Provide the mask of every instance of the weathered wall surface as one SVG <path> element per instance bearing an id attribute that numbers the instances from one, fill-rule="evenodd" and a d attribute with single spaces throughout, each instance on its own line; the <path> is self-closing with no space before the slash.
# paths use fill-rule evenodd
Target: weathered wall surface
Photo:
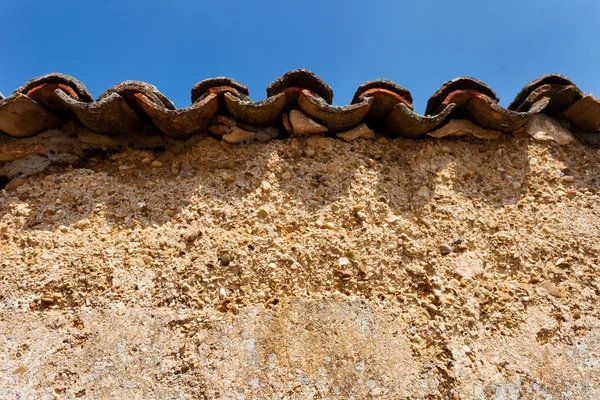
<path id="1" fill-rule="evenodd" d="M 415 352 L 410 322 L 405 319 L 401 307 L 377 309 L 356 299 L 344 300 L 323 299 L 319 301 L 296 300 L 274 310 L 250 305 L 233 318 L 207 320 L 201 311 L 158 309 L 153 310 L 116 305 L 101 310 L 84 307 L 73 315 L 84 327 L 79 329 L 66 317 L 57 312 L 39 313 L 11 313 L 2 323 L 3 398 L 124 398 L 139 399 L 242 398 L 430 398 L 452 386 L 458 398 L 478 399 L 551 398 L 595 398 L 599 397 L 600 322 L 592 318 L 580 321 L 590 329 L 570 343 L 540 344 L 540 333 L 557 330 L 557 324 L 549 309 L 531 309 L 527 315 L 527 325 L 517 336 L 505 337 L 491 333 L 465 342 L 463 338 L 453 337 L 442 347 Z M 446 372 L 435 353 L 442 349 L 454 360 Z M 568 322 L 562 329 L 572 330 L 576 325 Z"/>
<path id="2" fill-rule="evenodd" d="M 349 143 L 327 138 L 292 139 L 231 147 L 208 138 L 190 142 L 190 148 L 159 152 L 125 149 L 70 166 L 51 166 L 47 172 L 10 182 L 0 194 L 0 398 L 73 399 L 135 398 L 146 399 L 229 398 L 402 398 L 595 399 L 600 397 L 600 278 L 598 265 L 600 222 L 597 188 L 600 153 L 577 142 L 561 146 L 519 134 L 490 141 L 467 139 L 438 141 L 380 140 Z"/>

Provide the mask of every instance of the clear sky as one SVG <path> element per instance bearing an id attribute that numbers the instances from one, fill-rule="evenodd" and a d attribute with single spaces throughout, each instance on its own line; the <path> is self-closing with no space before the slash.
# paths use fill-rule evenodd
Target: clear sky
<path id="1" fill-rule="evenodd" d="M 130 79 L 146 81 L 155 85 L 179 107 L 190 105 L 190 89 L 197 81 L 216 76 L 229 76 L 247 85 L 253 100 L 264 100 L 266 85 L 290 69 L 307 68 L 321 76 L 335 91 L 334 104 L 340 105 L 349 103 L 356 88 L 364 81 L 376 78 L 391 79 L 412 91 L 417 111 L 423 112 L 427 98 L 446 80 L 465 75 L 483 80 L 494 88 L 505 107 L 527 82 L 546 73 L 562 73 L 573 79 L 583 91 L 600 94 L 600 0 L 508 0 L 496 1 L 474 0 L 361 0 L 250 1 L 156 0 L 0 0 L 0 91 L 7 95 L 31 78 L 51 72 L 69 73 L 83 82 L 95 98 L 112 85 Z"/>

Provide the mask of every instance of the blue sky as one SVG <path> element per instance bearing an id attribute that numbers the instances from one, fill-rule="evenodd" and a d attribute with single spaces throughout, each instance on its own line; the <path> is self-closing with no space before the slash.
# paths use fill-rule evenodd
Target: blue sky
<path id="1" fill-rule="evenodd" d="M 376 78 L 391 79 L 412 91 L 417 111 L 423 111 L 430 95 L 446 80 L 465 75 L 483 80 L 494 88 L 505 107 L 527 82 L 543 74 L 556 72 L 570 76 L 584 92 L 600 93 L 600 2 L 596 0 L 508 0 L 498 1 L 380 0 L 364 1 L 342 0 L 269 1 L 133 0 L 2 0 L 0 7 L 0 91 L 7 95 L 31 78 L 51 72 L 62 72 L 81 79 L 95 98 L 112 85 L 131 79 L 146 81 L 155 85 L 181 108 L 190 104 L 190 89 L 197 81 L 216 76 L 229 76 L 247 85 L 254 100 L 265 99 L 265 87 L 274 79 L 292 68 L 308 68 L 323 78 L 335 90 L 334 105 L 348 104 L 356 88 L 364 81 Z"/>

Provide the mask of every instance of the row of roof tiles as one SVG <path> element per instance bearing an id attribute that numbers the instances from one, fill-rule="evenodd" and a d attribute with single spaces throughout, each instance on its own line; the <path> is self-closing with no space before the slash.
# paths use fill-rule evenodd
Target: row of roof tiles
<path id="1" fill-rule="evenodd" d="M 523 125 L 534 114 L 543 113 L 569 122 L 574 129 L 587 132 L 600 131 L 600 101 L 591 95 L 586 95 L 569 79 L 560 75 L 545 75 L 527 84 L 517 95 L 508 108 L 502 107 L 494 90 L 479 80 L 463 77 L 446 82 L 429 98 L 424 116 L 414 112 L 412 95 L 408 90 L 392 81 L 382 79 L 369 81 L 359 86 L 349 106 L 332 106 L 333 91 L 324 81 L 310 71 L 299 69 L 289 72 L 273 81 L 267 88 L 267 100 L 255 102 L 250 101 L 248 87 L 234 80 L 224 77 L 212 78 L 200 82 L 193 87 L 191 93 L 192 105 L 179 109 L 153 85 L 136 81 L 127 81 L 114 86 L 102 94 L 95 101 L 81 81 L 62 74 L 50 74 L 30 80 L 5 99 L 0 93 L 0 130 L 13 137 L 33 136 L 59 125 L 66 120 L 76 118 L 90 130 L 108 134 L 122 134 L 143 129 L 145 125 L 152 124 L 169 137 L 184 138 L 206 131 L 216 115 L 230 116 L 239 122 L 257 127 L 283 127 L 285 117 L 290 110 L 297 109 L 326 127 L 330 133 L 344 132 L 364 122 L 373 129 L 395 137 L 419 138 L 440 127 L 451 119 L 466 119 L 484 128 L 505 132 L 513 131 Z"/>

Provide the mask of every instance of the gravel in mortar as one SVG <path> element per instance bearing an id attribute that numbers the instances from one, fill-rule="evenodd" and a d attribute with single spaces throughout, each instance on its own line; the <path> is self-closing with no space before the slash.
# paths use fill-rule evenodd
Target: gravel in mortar
<path id="1" fill-rule="evenodd" d="M 586 317 L 599 318 L 600 282 L 599 266 L 600 228 L 598 185 L 600 178 L 600 153 L 579 143 L 563 146 L 534 141 L 525 135 L 517 134 L 497 140 L 378 140 L 347 143 L 337 139 L 313 137 L 231 147 L 212 138 L 202 138 L 192 148 L 179 153 L 132 150 L 92 158 L 82 167 L 55 166 L 45 173 L 12 182 L 0 195 L 0 301 L 13 300 L 26 304 L 29 312 L 75 315 L 83 306 L 101 310 L 117 303 L 147 309 L 194 310 L 200 317 L 179 328 L 191 337 L 198 326 L 212 320 L 232 320 L 247 307 L 258 305 L 275 310 L 296 299 L 357 299 L 400 315 L 409 322 L 412 356 L 448 365 L 452 356 L 445 345 L 452 337 L 467 345 L 478 338 L 492 335 L 517 336 L 526 327 L 528 311 L 535 307 L 551 307 L 557 321 L 584 321 Z M 539 337 L 540 343 L 568 343 L 587 329 L 582 324 L 579 329 L 553 331 Z M 447 388 L 453 384 L 449 374 L 438 371 Z"/>

